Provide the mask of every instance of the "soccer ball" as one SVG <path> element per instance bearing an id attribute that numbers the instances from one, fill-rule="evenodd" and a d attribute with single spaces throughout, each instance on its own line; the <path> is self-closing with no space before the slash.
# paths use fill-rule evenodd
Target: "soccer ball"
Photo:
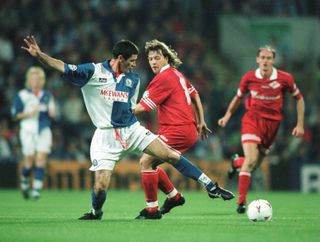
<path id="1" fill-rule="evenodd" d="M 256 200 L 255 200 L 250 203 L 247 210 L 247 215 L 249 219 L 250 220 L 254 222 L 259 222 L 270 221 L 272 217 L 272 207 L 270 203 L 266 200 L 260 199 Z"/>

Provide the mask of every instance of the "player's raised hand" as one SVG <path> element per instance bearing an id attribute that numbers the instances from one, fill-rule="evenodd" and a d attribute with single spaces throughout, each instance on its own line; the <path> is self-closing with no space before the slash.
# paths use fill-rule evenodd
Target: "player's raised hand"
<path id="1" fill-rule="evenodd" d="M 224 116 L 225 117 L 220 118 L 218 121 L 218 125 L 222 127 L 225 127 L 227 124 L 229 120 L 228 118 Z"/>
<path id="2" fill-rule="evenodd" d="M 21 46 L 21 48 L 27 51 L 31 56 L 35 57 L 39 56 L 38 55 L 41 51 L 34 36 L 26 36 L 28 37 L 24 38 L 24 43 L 25 41 L 26 46 Z"/>
<path id="3" fill-rule="evenodd" d="M 300 126 L 297 125 L 294 129 L 293 128 L 292 135 L 295 137 L 302 137 L 304 134 L 304 128 Z"/>

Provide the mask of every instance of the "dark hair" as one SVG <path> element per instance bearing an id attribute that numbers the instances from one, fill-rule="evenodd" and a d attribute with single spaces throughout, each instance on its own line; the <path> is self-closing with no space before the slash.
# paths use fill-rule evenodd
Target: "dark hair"
<path id="1" fill-rule="evenodd" d="M 137 46 L 132 42 L 128 40 L 121 40 L 117 42 L 113 48 L 112 52 L 113 56 L 113 58 L 117 58 L 120 54 L 121 55 L 126 59 L 130 58 L 131 56 L 135 54 L 139 54 L 139 50 Z"/>

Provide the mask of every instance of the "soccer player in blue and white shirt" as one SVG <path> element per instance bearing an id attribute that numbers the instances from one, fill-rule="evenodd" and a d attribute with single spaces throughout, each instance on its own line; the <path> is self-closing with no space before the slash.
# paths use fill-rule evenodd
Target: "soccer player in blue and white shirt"
<path id="1" fill-rule="evenodd" d="M 139 124 L 132 110 L 135 108 L 139 89 L 139 75 L 131 71 L 136 65 L 139 52 L 137 46 L 129 40 L 123 40 L 116 43 L 112 51 L 112 59 L 98 64 L 92 63 L 77 65 L 69 65 L 42 52 L 33 36 L 24 38 L 25 46 L 21 47 L 25 50 L 32 56 L 63 74 L 66 80 L 81 88 L 87 110 L 92 121 L 97 128 L 91 142 L 90 155 L 92 164 L 90 170 L 95 172 L 95 184 L 92 193 L 92 210 L 78 219 L 85 220 L 94 220 L 101 219 L 103 214 L 102 207 L 106 199 L 106 193 L 109 186 L 110 180 L 115 164 L 125 156 L 130 153 L 136 151 L 142 151 L 172 165 L 184 175 L 197 181 L 203 185 L 211 198 L 222 198 L 227 201 L 235 197 L 232 193 L 220 187 L 207 176 L 197 167 L 188 160 L 167 146 L 154 134 Z M 162 215 L 159 210 L 150 213 L 144 208 L 136 219 L 160 219 Z"/>
<path id="2" fill-rule="evenodd" d="M 47 157 L 51 150 L 52 139 L 52 135 L 50 127 L 51 123 L 51 118 L 55 117 L 55 105 L 53 95 L 47 90 L 43 89 L 45 82 L 45 71 L 40 67 L 30 67 L 26 74 L 26 88 L 20 91 L 15 98 L 12 107 L 12 115 L 15 119 L 20 121 L 20 139 L 22 148 L 22 152 L 24 156 L 24 161 L 21 174 L 21 187 L 23 195 L 25 199 L 29 199 L 29 192 L 30 176 L 35 165 L 32 195 L 35 199 L 39 198 L 41 190 L 43 186 L 43 181 L 47 159 Z"/>

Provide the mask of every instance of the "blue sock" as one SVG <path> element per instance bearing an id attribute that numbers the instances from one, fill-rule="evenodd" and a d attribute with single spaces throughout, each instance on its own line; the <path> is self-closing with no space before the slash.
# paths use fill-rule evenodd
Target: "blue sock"
<path id="1" fill-rule="evenodd" d="M 27 169 L 24 165 L 22 168 L 22 176 L 27 177 L 29 177 L 31 174 L 32 169 L 31 168 Z"/>
<path id="2" fill-rule="evenodd" d="M 173 166 L 184 175 L 200 183 L 205 187 L 208 192 L 216 187 L 216 183 L 213 183 L 211 179 L 203 173 L 200 169 L 187 159 L 185 157 L 181 156 L 180 155 L 180 160 Z"/>
<path id="3" fill-rule="evenodd" d="M 41 189 L 42 191 L 43 185 L 43 181 L 45 173 L 45 168 L 43 167 L 35 167 L 35 172 L 33 186 L 33 196 L 39 196 Z"/>
<path id="4" fill-rule="evenodd" d="M 41 181 L 43 180 L 45 172 L 45 169 L 42 167 L 36 167 L 35 170 L 35 179 Z"/>
<path id="5" fill-rule="evenodd" d="M 21 178 L 20 185 L 22 190 L 24 191 L 28 191 L 29 190 L 30 182 L 30 178 L 29 180 L 32 171 L 31 167 L 30 169 L 27 169 L 24 165 L 22 168 L 21 174 Z"/>
<path id="6" fill-rule="evenodd" d="M 193 180 L 198 181 L 198 178 L 201 176 L 202 172 L 202 171 L 191 162 L 189 160 L 182 156 L 180 156 L 180 160 L 174 165 L 175 168 L 185 176 L 186 176 L 193 179 Z"/>
<path id="7" fill-rule="evenodd" d="M 107 193 L 105 191 L 101 191 L 96 194 L 93 190 L 92 193 L 92 208 L 96 211 L 101 211 L 103 205 L 106 199 Z"/>

